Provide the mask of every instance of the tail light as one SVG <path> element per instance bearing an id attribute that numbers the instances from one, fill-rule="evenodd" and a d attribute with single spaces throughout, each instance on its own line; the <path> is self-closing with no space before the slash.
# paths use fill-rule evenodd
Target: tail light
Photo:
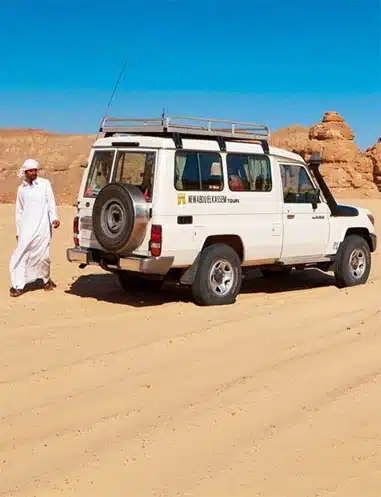
<path id="1" fill-rule="evenodd" d="M 74 244 L 75 246 L 79 246 L 79 218 L 80 217 L 76 216 L 73 221 L 73 238 Z"/>
<path id="2" fill-rule="evenodd" d="M 162 245 L 162 226 L 160 225 L 152 225 L 151 230 L 150 249 L 152 256 L 157 257 L 161 255 Z"/>

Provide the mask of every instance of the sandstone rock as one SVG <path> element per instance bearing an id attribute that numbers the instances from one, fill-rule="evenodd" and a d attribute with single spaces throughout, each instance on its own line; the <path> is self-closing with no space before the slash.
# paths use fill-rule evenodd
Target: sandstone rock
<path id="1" fill-rule="evenodd" d="M 309 139 L 314 140 L 312 139 L 321 140 L 326 140 L 330 139 L 345 140 L 346 138 L 341 130 L 333 128 L 323 123 L 319 123 L 312 127 L 309 132 Z"/>
<path id="2" fill-rule="evenodd" d="M 330 122 L 337 122 L 342 123 L 344 122 L 344 118 L 337 113 L 339 112 L 333 111 L 326 111 L 324 115 L 322 121 L 323 123 Z"/>
<path id="3" fill-rule="evenodd" d="M 312 152 L 316 151 L 321 153 L 322 159 L 321 171 L 332 190 L 342 192 L 354 190 L 361 190 L 361 194 L 374 195 L 378 194 L 376 183 L 381 185 L 381 156 L 377 155 L 381 152 L 381 143 L 364 153 L 359 148 L 353 141 L 354 135 L 351 129 L 337 112 L 326 112 L 323 117 L 322 122 L 315 125 L 309 129 L 296 126 L 276 131 L 273 135 L 272 144 L 300 153 L 306 161 Z M 375 170 L 379 176 L 375 177 Z M 374 166 L 377 161 L 377 167 Z"/>
<path id="4" fill-rule="evenodd" d="M 78 191 L 83 169 L 79 167 L 80 163 L 86 162 L 90 148 L 95 138 L 91 135 L 68 135 L 49 133 L 42 130 L 20 129 L 0 129 L 0 168 L 1 172 L 0 193 L 0 202 L 14 201 L 19 181 L 16 173 L 26 158 L 31 157 L 37 159 L 40 163 L 41 169 L 40 174 L 52 180 L 58 203 L 73 203 Z M 69 173 L 70 165 L 74 165 L 73 172 Z"/>
<path id="5" fill-rule="evenodd" d="M 375 183 L 381 191 L 381 136 L 376 143 L 376 144 L 366 150 L 366 155 L 371 161 L 373 165 L 373 174 Z"/>
<path id="6" fill-rule="evenodd" d="M 353 140 L 355 136 L 351 129 L 344 121 L 343 117 L 336 112 L 326 112 L 323 117 L 322 122 L 312 127 L 310 131 L 310 139 L 340 139 Z"/>
<path id="7" fill-rule="evenodd" d="M 291 151 L 294 150 L 300 152 L 304 150 L 307 146 L 309 139 L 309 128 L 298 125 L 293 125 L 293 126 L 277 129 L 272 135 L 271 141 L 272 145 L 278 147 L 287 149 Z"/>

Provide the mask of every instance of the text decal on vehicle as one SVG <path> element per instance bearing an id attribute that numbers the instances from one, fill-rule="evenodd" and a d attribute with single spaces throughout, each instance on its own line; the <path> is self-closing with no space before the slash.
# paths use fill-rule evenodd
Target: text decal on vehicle
<path id="1" fill-rule="evenodd" d="M 239 203 L 239 198 L 230 198 L 225 195 L 186 195 L 182 193 L 177 195 L 177 201 L 178 205 L 184 205 L 188 203 L 191 204 L 212 204 L 219 203 L 217 204 L 224 203 L 222 204 L 229 203 Z"/>

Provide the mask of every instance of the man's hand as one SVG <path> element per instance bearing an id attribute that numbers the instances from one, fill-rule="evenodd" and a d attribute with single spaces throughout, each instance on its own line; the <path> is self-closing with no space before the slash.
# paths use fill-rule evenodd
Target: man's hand
<path id="1" fill-rule="evenodd" d="M 57 229 L 60 225 L 60 221 L 56 220 L 54 221 L 53 221 L 52 225 L 54 229 Z"/>

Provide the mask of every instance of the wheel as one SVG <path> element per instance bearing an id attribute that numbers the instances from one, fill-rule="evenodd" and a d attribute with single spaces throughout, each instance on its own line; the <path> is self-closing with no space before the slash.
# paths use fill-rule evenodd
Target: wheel
<path id="1" fill-rule="evenodd" d="M 119 183 L 110 183 L 103 188 L 99 193 L 94 203 L 92 215 L 92 223 L 95 237 L 101 246 L 108 252 L 121 255 L 127 255 L 140 246 L 144 239 L 148 225 L 149 213 L 149 208 L 141 191 L 136 186 Z"/>
<path id="2" fill-rule="evenodd" d="M 269 279 L 278 279 L 289 276 L 291 272 L 292 268 L 290 267 L 273 267 L 275 268 L 261 269 L 262 276 Z"/>
<path id="3" fill-rule="evenodd" d="M 140 291 L 149 292 L 154 292 L 159 291 L 162 287 L 164 283 L 163 279 L 152 279 L 145 277 L 141 275 L 126 271 L 119 271 L 118 276 L 119 282 L 122 288 L 126 292 Z"/>
<path id="4" fill-rule="evenodd" d="M 241 262 L 239 257 L 235 250 L 229 246 L 224 244 L 216 244 L 207 247 L 202 251 L 194 280 L 192 284 L 192 293 L 194 298 L 198 304 L 210 306 L 215 305 L 225 305 L 234 303 L 242 285 L 242 275 Z"/>
<path id="5" fill-rule="evenodd" d="M 357 235 L 350 235 L 344 239 L 336 262 L 335 273 L 337 284 L 340 288 L 364 284 L 365 284 L 369 277 L 371 266 L 371 253 L 368 244 L 365 239 Z"/>

